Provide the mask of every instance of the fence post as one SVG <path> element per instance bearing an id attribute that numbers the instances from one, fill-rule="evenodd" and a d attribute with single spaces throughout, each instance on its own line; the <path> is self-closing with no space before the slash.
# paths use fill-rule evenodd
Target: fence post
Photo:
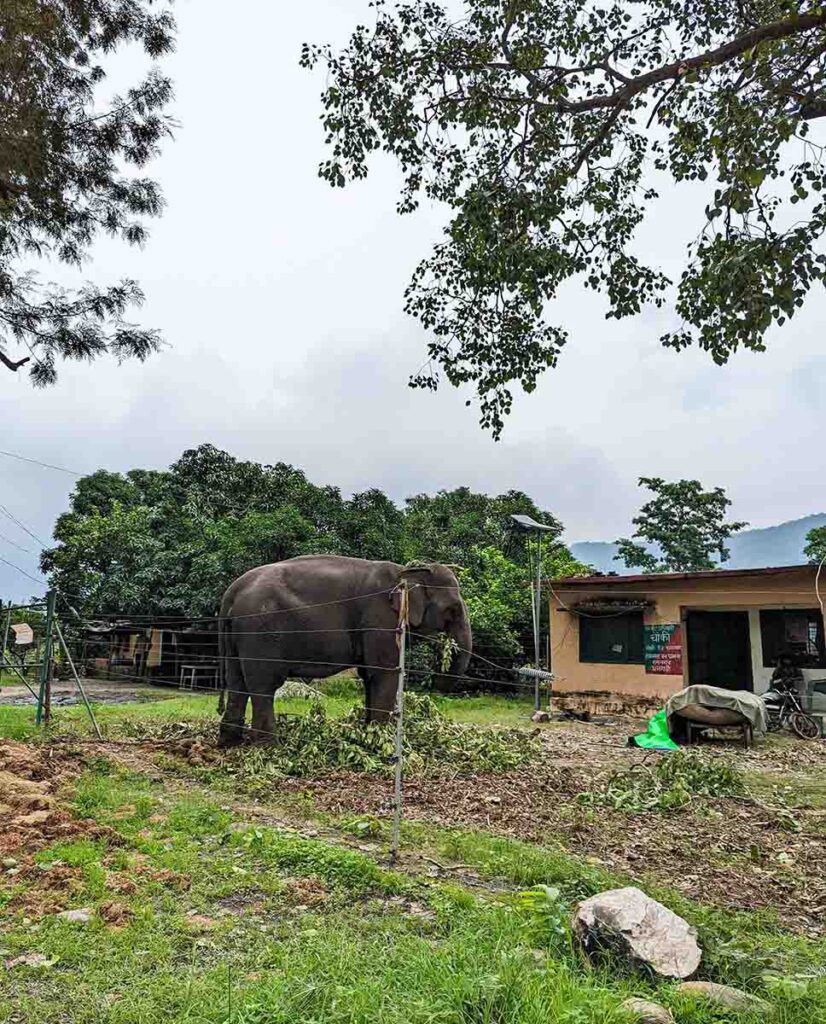
<path id="1" fill-rule="evenodd" d="M 51 708 L 51 680 L 52 658 L 52 632 L 56 599 L 56 593 L 53 589 L 47 593 L 46 620 L 43 651 L 41 656 L 40 673 L 40 685 L 36 718 L 36 724 L 40 725 L 44 720 L 49 723 Z"/>
<path id="2" fill-rule="evenodd" d="M 64 651 L 71 670 L 74 676 L 77 689 L 79 690 L 94 729 L 98 739 L 103 740 L 102 734 L 85 691 L 79 674 L 73 660 L 58 620 L 55 618 L 55 627 L 59 641 Z"/>
<path id="3" fill-rule="evenodd" d="M 2 646 L 0 650 L 0 682 L 2 682 L 2 677 L 6 662 L 6 651 L 11 624 L 13 601 L 10 599 L 5 622 Z"/>
<path id="4" fill-rule="evenodd" d="M 397 630 L 397 640 L 399 648 L 398 681 L 396 704 L 395 766 L 394 789 L 394 809 L 391 844 L 391 862 L 395 863 L 398 857 L 402 811 L 402 788 L 404 721 L 404 692 L 406 676 L 406 642 L 408 623 L 408 583 L 404 579 L 400 586 L 401 593 L 399 622 Z"/>

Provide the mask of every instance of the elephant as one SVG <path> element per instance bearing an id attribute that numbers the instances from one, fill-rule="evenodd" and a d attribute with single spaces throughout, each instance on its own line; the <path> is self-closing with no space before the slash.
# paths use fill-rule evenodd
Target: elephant
<path id="1" fill-rule="evenodd" d="M 403 580 L 408 583 L 408 620 L 411 631 L 429 636 L 444 632 L 457 643 L 448 672 L 454 675 L 464 675 L 471 655 L 472 637 L 468 612 L 452 569 L 437 563 L 404 564 L 327 554 L 301 556 L 251 569 L 232 583 L 222 599 L 219 622 L 219 640 L 226 704 L 220 727 L 220 742 L 225 745 L 240 742 L 245 732 L 261 742 L 273 734 L 273 693 L 288 676 L 322 678 L 355 666 L 365 686 L 365 713 L 368 721 L 386 721 L 395 709 L 399 655 L 397 632 Z M 252 729 L 244 727 L 248 699 L 252 704 Z"/>

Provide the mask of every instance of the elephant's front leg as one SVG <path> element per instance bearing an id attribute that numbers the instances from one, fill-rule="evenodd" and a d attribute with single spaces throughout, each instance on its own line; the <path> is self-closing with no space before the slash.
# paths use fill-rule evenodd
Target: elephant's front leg
<path id="1" fill-rule="evenodd" d="M 251 696 L 252 706 L 252 719 L 250 735 L 252 743 L 265 743 L 271 741 L 273 732 L 274 723 L 273 694 L 255 694 Z"/>
<path id="2" fill-rule="evenodd" d="M 370 673 L 370 681 L 366 691 L 366 717 L 368 722 L 386 722 L 390 720 L 396 707 L 399 677 L 398 669 L 390 671 L 374 671 Z"/>
<path id="3" fill-rule="evenodd" d="M 219 742 L 223 745 L 229 746 L 243 742 L 245 735 L 245 719 L 248 696 L 246 690 L 230 690 L 227 694 L 227 700 L 219 731 Z"/>

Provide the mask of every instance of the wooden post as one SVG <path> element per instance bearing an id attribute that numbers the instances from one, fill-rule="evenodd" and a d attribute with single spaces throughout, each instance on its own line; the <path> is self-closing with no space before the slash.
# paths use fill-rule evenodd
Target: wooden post
<path id="1" fill-rule="evenodd" d="M 51 682 L 52 660 L 52 632 L 56 599 L 56 591 L 50 590 L 47 595 L 46 614 L 46 621 L 43 650 L 41 655 L 40 672 L 40 685 L 36 718 L 36 724 L 40 725 L 44 721 L 48 723 L 51 711 Z"/>
<path id="2" fill-rule="evenodd" d="M 391 844 L 391 862 L 395 863 L 398 858 L 402 810 L 403 741 L 404 737 L 404 692 L 406 676 L 406 639 L 408 624 L 408 585 L 406 580 L 401 583 L 401 595 L 398 631 L 399 660 L 398 669 L 398 683 L 396 703 L 395 767 L 394 788 L 394 809 Z"/>

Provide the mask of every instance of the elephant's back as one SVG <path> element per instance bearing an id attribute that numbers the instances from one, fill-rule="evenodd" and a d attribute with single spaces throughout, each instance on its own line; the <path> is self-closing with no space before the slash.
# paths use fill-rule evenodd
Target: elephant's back
<path id="1" fill-rule="evenodd" d="M 287 611 L 328 602 L 345 601 L 392 586 L 399 567 L 389 562 L 377 562 L 337 555 L 306 555 L 253 568 L 234 581 L 226 591 L 222 602 L 221 617 L 235 618 L 242 615 L 251 616 L 279 611 Z"/>

